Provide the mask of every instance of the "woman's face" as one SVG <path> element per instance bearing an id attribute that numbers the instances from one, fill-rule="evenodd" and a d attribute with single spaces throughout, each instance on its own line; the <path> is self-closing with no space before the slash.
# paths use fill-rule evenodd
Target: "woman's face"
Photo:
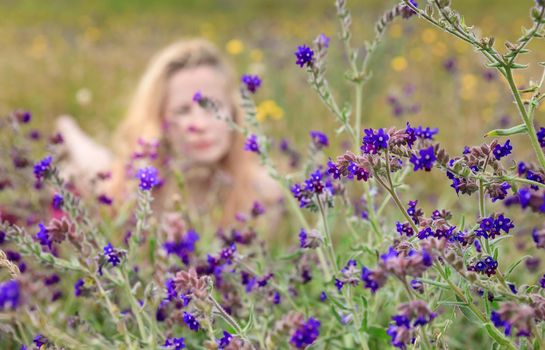
<path id="1" fill-rule="evenodd" d="M 167 131 L 168 137 L 175 150 L 181 152 L 185 159 L 200 165 L 214 165 L 226 156 L 233 141 L 233 133 L 225 121 L 220 120 L 193 101 L 193 95 L 197 92 L 201 92 L 203 96 L 210 98 L 216 102 L 222 116 L 231 116 L 232 104 L 227 81 L 224 74 L 215 68 L 207 66 L 179 70 L 170 77 L 167 87 L 167 96 L 165 108 L 165 120 L 167 124 Z"/>

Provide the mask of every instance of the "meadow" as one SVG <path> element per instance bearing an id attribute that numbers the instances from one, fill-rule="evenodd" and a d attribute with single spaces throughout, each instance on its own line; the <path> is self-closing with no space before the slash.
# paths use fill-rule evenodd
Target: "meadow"
<path id="1" fill-rule="evenodd" d="M 400 1 L 182 1 L 80 2 L 0 1 L 3 19 L 0 23 L 0 135 L 0 348 L 5 349 L 138 349 L 143 348 L 196 349 L 545 349 L 545 277 L 541 262 L 545 245 L 543 224 L 545 175 L 543 79 L 545 4 L 540 0 L 435 0 L 427 2 Z M 224 228 L 233 236 L 220 238 L 209 222 L 178 233 L 178 241 L 169 241 L 152 206 L 154 184 L 139 176 L 140 186 L 119 216 L 93 198 L 80 198 L 70 191 L 55 165 L 54 121 L 61 115 L 70 114 L 89 135 L 108 148 L 141 75 L 154 52 L 179 38 L 204 37 L 220 47 L 239 74 L 257 75 L 262 81 L 257 93 L 240 84 L 247 124 L 239 130 L 247 139 L 247 146 L 284 188 L 286 210 L 272 239 L 255 208 L 237 228 Z M 290 154 L 280 147 L 285 139 L 301 158 L 297 167 L 286 167 Z M 51 222 L 51 205 L 64 214 L 66 221 Z M 215 105 L 205 97 L 196 102 L 213 112 Z M 313 59 L 302 59 L 302 45 L 312 50 Z M 255 232 L 258 236 L 247 240 L 233 234 Z M 122 231 L 132 232 L 125 240 L 115 238 Z M 310 131 L 324 132 L 323 138 L 309 136 Z"/>

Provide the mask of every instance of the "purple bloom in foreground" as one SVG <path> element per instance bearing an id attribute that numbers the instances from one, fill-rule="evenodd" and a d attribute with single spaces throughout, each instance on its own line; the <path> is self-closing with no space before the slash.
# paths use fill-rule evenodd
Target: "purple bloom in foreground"
<path id="1" fill-rule="evenodd" d="M 3 310 L 9 308 L 13 310 L 18 306 L 20 298 L 20 289 L 19 282 L 15 280 L 10 280 L 1 284 L 0 285 L 0 310 Z"/>
<path id="2" fill-rule="evenodd" d="M 219 350 L 220 349 L 223 349 L 227 347 L 230 343 L 232 339 L 232 335 L 228 332 L 227 331 L 223 331 L 223 337 L 217 341 Z"/>
<path id="3" fill-rule="evenodd" d="M 169 348 L 167 349 L 177 350 L 184 349 L 185 347 L 185 341 L 183 337 L 175 338 L 176 337 L 166 338 L 164 345 L 163 346 Z"/>
<path id="4" fill-rule="evenodd" d="M 148 191 L 159 184 L 158 172 L 156 168 L 151 166 L 149 167 L 141 168 L 137 170 L 136 178 L 140 180 L 139 186 L 141 190 Z"/>
<path id="5" fill-rule="evenodd" d="M 104 254 L 107 258 L 109 263 L 113 265 L 114 267 L 116 266 L 121 262 L 119 256 L 119 252 L 114 248 L 113 247 L 111 243 L 110 242 L 102 249 L 104 250 Z"/>
<path id="6" fill-rule="evenodd" d="M 294 345 L 297 349 L 303 349 L 310 345 L 317 339 L 319 335 L 320 321 L 319 321 L 312 317 L 310 317 L 306 322 L 299 326 L 290 339 L 290 343 Z"/>
<path id="7" fill-rule="evenodd" d="M 39 223 L 39 231 L 36 235 L 36 237 L 41 245 L 49 247 L 51 249 L 52 242 L 50 239 L 48 230 L 43 223 Z"/>
<path id="8" fill-rule="evenodd" d="M 434 148 L 432 145 L 428 148 L 419 150 L 419 157 L 413 154 L 410 159 L 410 161 L 414 166 L 414 171 L 419 171 L 417 170 L 423 169 L 426 171 L 430 171 L 433 166 L 436 159 Z"/>
<path id="9" fill-rule="evenodd" d="M 62 195 L 57 193 L 58 194 L 55 194 L 52 200 L 52 205 L 54 209 L 60 210 L 61 209 L 64 202 L 63 196 Z"/>
<path id="10" fill-rule="evenodd" d="M 201 102 L 201 101 L 203 98 L 202 93 L 199 91 L 197 91 L 193 96 L 192 100 L 197 103 Z"/>
<path id="11" fill-rule="evenodd" d="M 252 93 L 256 93 L 257 89 L 261 86 L 261 79 L 256 75 L 246 75 L 246 74 L 242 76 L 241 81 L 243 83 L 244 83 L 248 91 Z"/>
<path id="12" fill-rule="evenodd" d="M 48 156 L 43 159 L 37 162 L 34 166 L 34 174 L 37 180 L 41 181 L 48 171 L 50 171 L 50 167 L 52 160 L 52 156 Z"/>
<path id="13" fill-rule="evenodd" d="M 510 144 L 510 140 L 507 140 L 503 146 L 499 144 L 495 146 L 493 151 L 494 157 L 498 160 L 510 154 L 512 150 L 512 146 Z"/>
<path id="14" fill-rule="evenodd" d="M 314 53 L 312 49 L 305 45 L 303 45 L 298 47 L 297 51 L 293 54 L 296 56 L 297 60 L 296 59 L 296 64 L 300 66 L 300 67 L 309 66 L 311 65 L 313 61 Z"/>
<path id="15" fill-rule="evenodd" d="M 385 133 L 384 129 L 378 129 L 376 135 L 374 129 L 364 129 L 365 135 L 363 138 L 361 149 L 364 153 L 369 154 L 376 154 L 380 149 L 384 149 L 388 147 L 389 134 Z"/>
<path id="16" fill-rule="evenodd" d="M 81 296 L 82 292 L 82 289 L 84 285 L 84 281 L 82 279 L 78 279 L 76 283 L 74 285 L 74 295 L 77 297 Z"/>
<path id="17" fill-rule="evenodd" d="M 183 319 L 187 326 L 192 330 L 196 332 L 199 331 L 200 327 L 200 324 L 195 317 L 191 314 L 187 312 L 184 312 L 183 317 Z"/>
<path id="18" fill-rule="evenodd" d="M 247 138 L 244 148 L 245 150 L 259 154 L 260 152 L 259 145 L 257 141 L 257 137 L 254 133 Z"/>

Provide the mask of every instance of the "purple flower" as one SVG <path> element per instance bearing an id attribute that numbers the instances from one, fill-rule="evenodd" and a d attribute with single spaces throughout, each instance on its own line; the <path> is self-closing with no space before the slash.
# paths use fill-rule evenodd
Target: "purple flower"
<path id="1" fill-rule="evenodd" d="M 265 209 L 260 202 L 256 201 L 254 201 L 252 206 L 251 213 L 252 217 L 257 217 L 265 213 Z"/>
<path id="2" fill-rule="evenodd" d="M 325 48 L 329 48 L 329 46 L 330 38 L 328 37 L 323 33 L 322 33 L 315 39 L 314 43 L 317 45 L 319 45 Z"/>
<path id="3" fill-rule="evenodd" d="M 177 255 L 184 264 L 189 265 L 189 257 L 190 253 L 194 252 L 196 243 L 200 238 L 197 232 L 193 230 L 188 230 L 182 238 L 178 241 L 167 241 L 162 245 L 167 254 Z"/>
<path id="4" fill-rule="evenodd" d="M 197 103 L 200 103 L 203 98 L 202 93 L 199 91 L 197 91 L 193 96 L 192 100 Z"/>
<path id="5" fill-rule="evenodd" d="M 362 270 L 361 278 L 364 283 L 364 287 L 370 289 L 373 294 L 381 287 L 385 284 L 386 278 L 384 274 L 379 271 L 371 270 L 364 266 Z"/>
<path id="6" fill-rule="evenodd" d="M 384 129 L 378 129 L 376 135 L 374 129 L 364 129 L 365 135 L 363 138 L 361 149 L 364 153 L 369 154 L 376 154 L 380 149 L 384 149 L 388 147 L 389 134 L 385 133 Z"/>
<path id="7" fill-rule="evenodd" d="M 183 319 L 186 325 L 192 330 L 196 332 L 199 331 L 200 327 L 200 324 L 196 318 L 191 314 L 187 312 L 184 312 L 183 315 Z"/>
<path id="8" fill-rule="evenodd" d="M 544 148 L 545 148 L 545 128 L 543 127 L 541 127 L 539 131 L 536 134 L 541 147 Z"/>
<path id="9" fill-rule="evenodd" d="M 320 321 L 319 321 L 312 317 L 310 317 L 307 321 L 298 327 L 291 337 L 290 342 L 292 344 L 299 349 L 303 349 L 310 345 L 317 339 L 319 335 Z"/>
<path id="10" fill-rule="evenodd" d="M 36 235 L 36 237 L 42 246 L 46 246 L 50 249 L 51 249 L 52 243 L 49 236 L 49 232 L 45 225 L 43 223 L 39 223 L 38 225 L 39 227 L 39 231 Z"/>
<path id="11" fill-rule="evenodd" d="M 113 202 L 113 199 L 105 194 L 102 194 L 97 197 L 97 201 L 101 204 L 109 206 L 111 206 Z"/>
<path id="12" fill-rule="evenodd" d="M 180 350 L 185 348 L 185 341 L 183 337 L 176 338 L 174 337 L 170 337 L 165 340 L 165 342 L 163 346 L 166 347 L 171 350 Z"/>
<path id="13" fill-rule="evenodd" d="M 25 124 L 30 122 L 31 118 L 32 117 L 30 112 L 21 110 L 19 110 L 14 113 L 16 117 L 19 122 Z"/>
<path id="14" fill-rule="evenodd" d="M 423 169 L 426 171 L 430 171 L 432 168 L 436 159 L 434 148 L 432 145 L 428 148 L 419 150 L 420 158 L 413 154 L 410 159 L 410 161 L 414 166 L 414 171 L 419 171 L 417 170 Z"/>
<path id="15" fill-rule="evenodd" d="M 218 347 L 219 349 L 223 349 L 227 347 L 230 343 L 233 337 L 232 336 L 229 332 L 225 331 L 223 331 L 223 336 L 222 338 L 217 340 Z"/>
<path id="16" fill-rule="evenodd" d="M 0 284 L 0 310 L 3 310 L 9 308 L 13 310 L 17 308 L 19 304 L 20 298 L 20 288 L 18 280 L 10 280 Z"/>
<path id="17" fill-rule="evenodd" d="M 76 283 L 74 285 L 74 293 L 75 297 L 77 297 L 81 296 L 83 289 L 84 285 L 84 281 L 82 279 L 78 279 Z"/>
<path id="18" fill-rule="evenodd" d="M 49 340 L 44 336 L 40 334 L 33 339 L 33 342 L 39 350 L 43 345 L 44 345 L 48 343 Z"/>
<path id="19" fill-rule="evenodd" d="M 252 93 L 255 93 L 260 86 L 261 84 L 261 79 L 256 75 L 246 75 L 246 74 L 242 76 L 241 81 L 241 82 L 245 84 L 247 90 Z"/>
<path id="20" fill-rule="evenodd" d="M 305 66 L 309 66 L 311 65 L 313 61 L 314 53 L 312 49 L 311 49 L 306 45 L 301 45 L 303 46 L 298 46 L 297 50 L 294 54 L 296 57 L 296 64 L 300 66 L 301 68 Z"/>
<path id="21" fill-rule="evenodd" d="M 510 144 L 510 140 L 507 140 L 503 146 L 499 144 L 495 146 L 493 151 L 494 157 L 498 160 L 510 154 L 511 154 L 512 148 Z"/>
<path id="22" fill-rule="evenodd" d="M 245 150 L 259 154 L 260 152 L 259 145 L 257 141 L 257 137 L 255 134 L 251 134 L 247 139 L 244 148 Z"/>
<path id="23" fill-rule="evenodd" d="M 136 178 L 140 181 L 139 185 L 140 189 L 144 191 L 148 191 L 159 184 L 158 172 L 156 168 L 149 166 L 150 167 L 141 168 L 137 170 Z"/>
<path id="24" fill-rule="evenodd" d="M 120 257 L 120 253 L 114 248 L 110 242 L 109 241 L 107 245 L 103 247 L 104 255 L 107 257 L 108 261 L 111 265 L 115 267 L 116 266 L 121 262 Z"/>
<path id="25" fill-rule="evenodd" d="M 57 193 L 53 196 L 52 203 L 52 207 L 58 210 L 60 210 L 61 209 L 64 202 L 64 199 L 62 195 Z"/>
<path id="26" fill-rule="evenodd" d="M 50 170 L 50 168 L 52 161 L 52 156 L 48 156 L 34 164 L 34 174 L 37 180 L 37 181 L 41 181 Z"/>
<path id="27" fill-rule="evenodd" d="M 321 302 L 325 302 L 323 301 L 327 300 L 327 295 L 325 291 L 323 291 L 320 293 L 320 297 L 319 298 Z"/>
<path id="28" fill-rule="evenodd" d="M 407 19 L 416 14 L 414 10 L 407 5 L 402 5 L 401 10 L 401 14 L 402 18 Z M 418 7 L 418 5 L 416 1 L 414 0 L 410 0 L 410 2 L 413 6 Z"/>
<path id="29" fill-rule="evenodd" d="M 60 277 L 56 274 L 54 274 L 50 276 L 45 278 L 44 280 L 44 284 L 47 285 L 52 285 L 56 284 L 60 282 Z"/>
<path id="30" fill-rule="evenodd" d="M 328 146 L 329 144 L 327 135 L 319 131 L 310 131 L 310 136 L 312 140 L 314 146 L 319 150 L 323 148 Z"/>
<path id="31" fill-rule="evenodd" d="M 0 245 L 2 245 L 5 241 L 5 239 L 6 235 L 4 231 L 0 231 Z"/>

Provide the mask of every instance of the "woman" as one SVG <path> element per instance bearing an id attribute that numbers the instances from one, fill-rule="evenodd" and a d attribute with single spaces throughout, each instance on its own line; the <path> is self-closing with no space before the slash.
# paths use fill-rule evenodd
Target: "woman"
<path id="1" fill-rule="evenodd" d="M 281 198 L 281 189 L 258 163 L 256 156 L 244 150 L 244 139 L 242 135 L 230 129 L 225 121 L 219 119 L 192 100 L 196 92 L 214 100 L 223 115 L 230 115 L 236 123 L 241 124 L 243 117 L 239 101 L 238 83 L 230 66 L 226 63 L 218 49 L 204 39 L 179 41 L 164 49 L 154 57 L 140 81 L 127 115 L 116 135 L 115 158 L 110 154 L 83 134 L 70 119 L 60 118 L 58 126 L 65 139 L 69 156 L 70 172 L 75 178 L 82 179 L 78 174 L 95 173 L 110 168 L 113 174 L 106 194 L 113 196 L 115 202 L 121 202 L 134 192 L 131 185 L 135 162 L 147 157 L 157 162 L 160 174 L 164 179 L 164 185 L 154 194 L 161 209 L 171 210 L 175 200 L 173 172 L 180 172 L 183 178 L 187 207 L 199 214 L 212 214 L 213 204 L 221 204 L 221 214 L 216 223 L 224 225 L 233 222 L 238 213 L 249 211 L 256 200 L 266 207 L 276 205 Z M 78 159 L 94 159 L 95 169 L 89 169 L 89 163 L 78 165 Z M 159 156 L 145 154 L 140 148 L 152 149 L 157 146 Z"/>

